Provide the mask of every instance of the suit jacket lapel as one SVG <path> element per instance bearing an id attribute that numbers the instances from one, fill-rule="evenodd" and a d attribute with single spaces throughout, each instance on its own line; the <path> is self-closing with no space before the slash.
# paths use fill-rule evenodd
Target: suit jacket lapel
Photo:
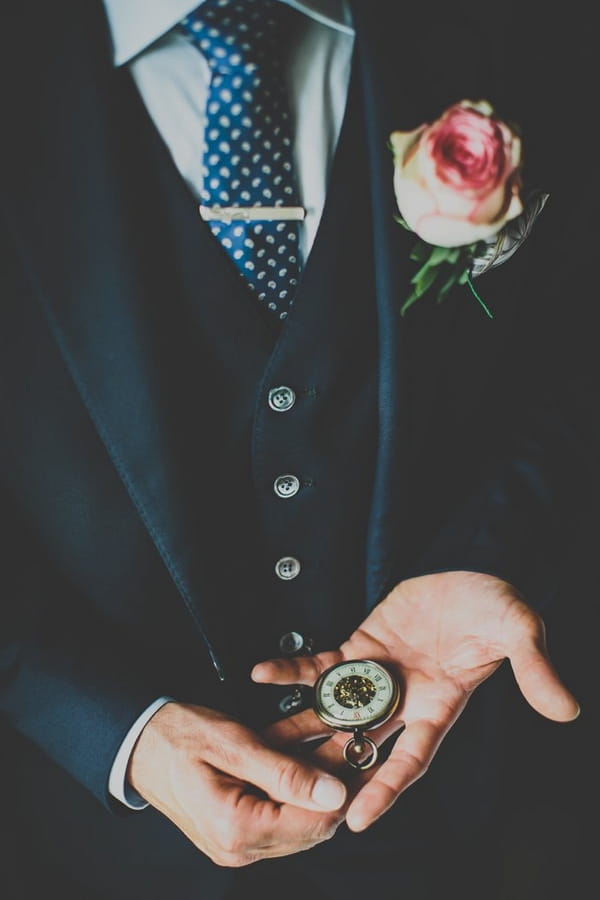
<path id="1" fill-rule="evenodd" d="M 409 288 L 410 269 L 408 259 L 412 237 L 395 221 L 398 213 L 393 190 L 393 160 L 389 145 L 389 136 L 394 129 L 409 130 L 419 123 L 418 101 L 414 90 L 394 91 L 396 82 L 381 44 L 381 30 L 365 3 L 355 2 L 353 6 L 357 51 L 361 69 L 367 143 L 369 152 L 376 290 L 379 326 L 380 369 L 379 386 L 379 444 L 368 543 L 367 590 L 369 607 L 378 602 L 389 587 L 388 578 L 400 551 L 403 517 L 401 512 L 406 491 L 406 478 L 409 461 L 407 437 L 410 433 L 409 420 L 408 350 L 411 337 L 410 323 L 401 319 L 400 308 Z M 390 536 L 395 536 L 397 543 L 390 543 Z"/>

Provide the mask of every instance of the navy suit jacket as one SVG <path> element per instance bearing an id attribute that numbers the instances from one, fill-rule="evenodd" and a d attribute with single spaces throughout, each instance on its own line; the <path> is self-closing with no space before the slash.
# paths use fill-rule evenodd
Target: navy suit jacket
<path id="1" fill-rule="evenodd" d="M 113 70 L 101 2 L 64 2 L 34 5 L 37 27 L 31 30 L 32 5 L 12 13 L 2 52 L 3 103 L 0 376 L 0 488 L 3 500 L 3 567 L 7 588 L 2 615 L 0 705 L 7 724 L 108 806 L 107 777 L 115 754 L 133 719 L 163 692 L 239 713 L 250 663 L 273 653 L 261 541 L 250 446 L 260 458 L 261 401 L 277 373 L 277 328 L 250 300 L 226 267 L 125 70 Z M 347 615 L 336 630 L 324 602 L 310 612 L 311 628 L 324 621 L 322 642 L 340 639 L 402 578 L 451 568 L 488 572 L 509 580 L 540 610 L 553 593 L 561 556 L 592 483 L 597 456 L 587 339 L 590 301 L 571 236 L 591 222 L 583 194 L 566 183 L 543 98 L 531 103 L 538 81 L 526 88 L 501 51 L 509 23 L 490 30 L 485 13 L 469 8 L 405 10 L 401 21 L 371 16 L 367 3 L 355 0 L 356 53 L 353 83 L 360 148 L 348 147 L 333 177 L 324 218 L 305 277 L 306 311 L 289 317 L 286 351 L 315 364 L 302 384 L 319 383 L 332 334 L 317 312 L 335 292 L 341 223 L 353 214 L 354 192 L 363 197 L 370 271 L 361 275 L 361 260 L 350 256 L 357 285 L 373 292 L 366 332 L 373 371 L 369 436 L 354 422 L 355 456 L 371 460 L 358 508 L 333 495 L 341 513 L 363 516 L 350 536 L 365 558 Z M 432 120 L 457 99 L 485 97 L 524 128 L 526 185 L 550 191 L 551 199 L 525 244 L 508 263 L 482 277 L 477 286 L 495 317 L 490 321 L 466 289 L 455 290 L 441 306 L 423 299 L 403 318 L 398 309 L 409 288 L 411 237 L 396 222 L 388 134 Z M 331 609 L 343 607 L 343 596 L 331 589 Z M 312 529 L 309 508 L 297 527 Z"/>

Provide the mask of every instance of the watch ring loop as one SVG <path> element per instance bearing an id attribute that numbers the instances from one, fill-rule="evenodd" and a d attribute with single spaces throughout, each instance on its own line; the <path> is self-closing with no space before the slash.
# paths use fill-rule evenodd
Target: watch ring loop
<path id="1" fill-rule="evenodd" d="M 345 744 L 343 750 L 343 755 L 346 762 L 352 767 L 361 771 L 369 768 L 376 762 L 378 755 L 378 749 L 376 744 L 369 738 L 359 733 L 352 736 Z M 364 752 L 366 746 L 371 752 L 367 758 L 361 761 L 359 758 Z M 355 753 L 355 759 L 350 756 L 351 752 Z"/>

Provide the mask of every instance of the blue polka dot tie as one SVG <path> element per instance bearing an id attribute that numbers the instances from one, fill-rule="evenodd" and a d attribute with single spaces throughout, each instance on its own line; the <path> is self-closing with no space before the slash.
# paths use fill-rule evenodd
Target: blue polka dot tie
<path id="1" fill-rule="evenodd" d="M 207 61 L 212 72 L 206 108 L 203 165 L 202 211 L 211 229 L 261 303 L 279 319 L 285 319 L 292 303 L 300 271 L 298 222 L 285 218 L 285 208 L 299 208 L 299 201 L 293 172 L 292 135 L 282 70 L 281 45 L 285 37 L 287 8 L 276 0 L 207 0 L 180 24 Z M 258 213 L 254 209 L 247 222 L 234 211 L 270 206 L 272 212 Z M 214 213 L 223 208 L 226 215 Z M 284 208 L 278 214 L 274 207 Z"/>

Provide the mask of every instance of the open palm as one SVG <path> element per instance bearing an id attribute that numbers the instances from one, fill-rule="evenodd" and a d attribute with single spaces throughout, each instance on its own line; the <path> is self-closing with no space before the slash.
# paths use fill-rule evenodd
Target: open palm
<path id="1" fill-rule="evenodd" d="M 547 655 L 543 621 L 527 605 L 511 585 L 495 577 L 469 572 L 450 572 L 412 578 L 400 583 L 371 613 L 339 649 L 307 657 L 273 660 L 258 664 L 251 675 L 255 681 L 282 684 L 294 683 L 312 685 L 326 668 L 343 660 L 372 659 L 386 665 L 398 678 L 404 691 L 395 717 L 369 735 L 379 744 L 397 731 L 401 731 L 386 761 L 361 776 L 364 783 L 347 810 L 347 824 L 353 831 L 363 830 L 387 810 L 402 792 L 425 772 L 443 738 L 461 713 L 474 689 L 492 674 L 507 657 L 521 691 L 529 704 L 543 716 L 558 721 L 570 721 L 578 715 L 579 705 L 560 680 Z M 272 726 L 269 734 L 276 743 L 310 739 L 326 732 L 313 712 L 308 710 Z M 335 735 L 331 742 L 344 744 L 348 736 Z"/>

